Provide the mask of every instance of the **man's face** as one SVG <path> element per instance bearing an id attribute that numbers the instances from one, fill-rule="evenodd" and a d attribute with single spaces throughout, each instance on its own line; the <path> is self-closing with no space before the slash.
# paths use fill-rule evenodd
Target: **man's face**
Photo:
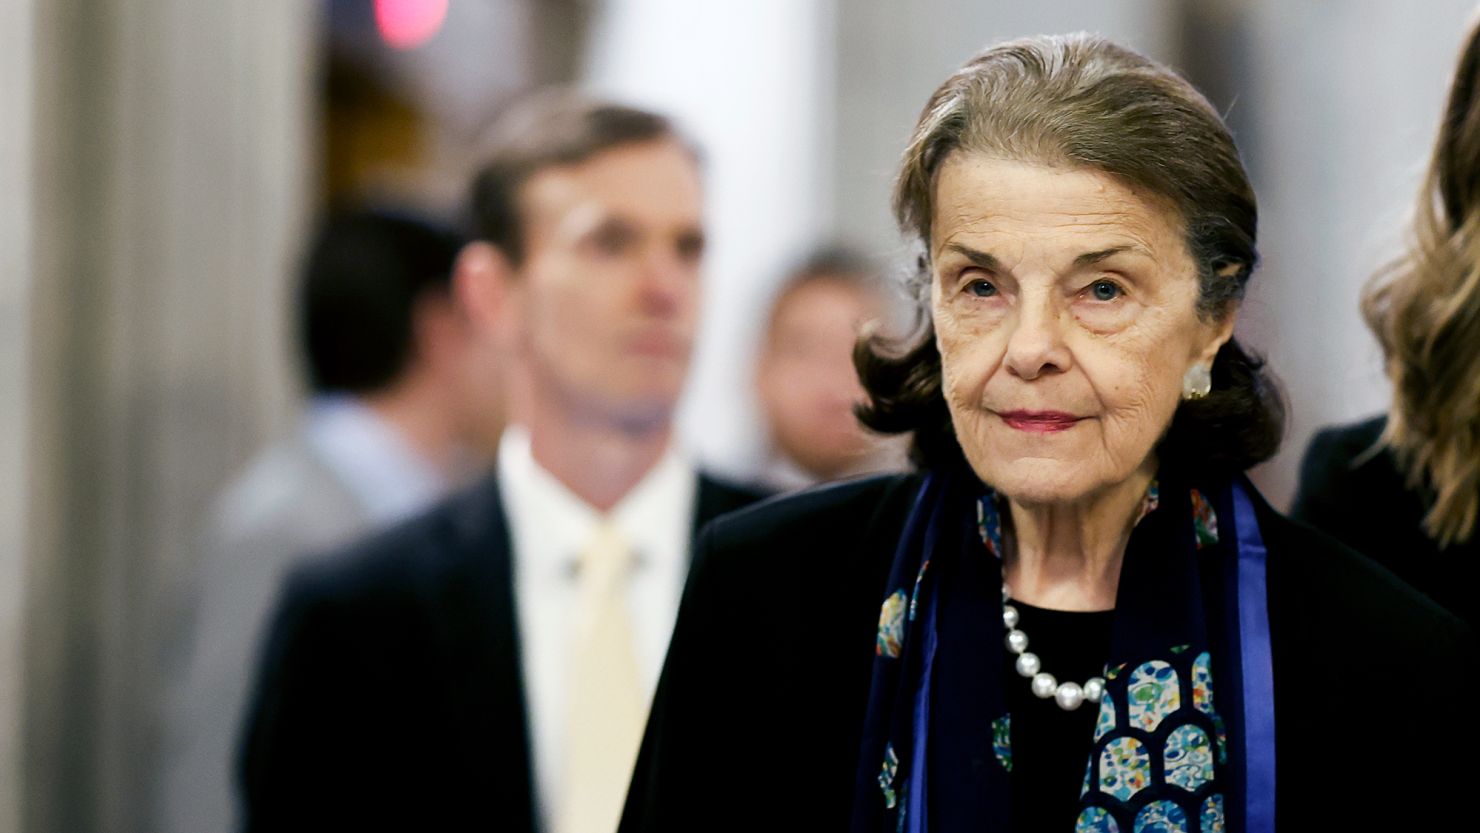
<path id="1" fill-rule="evenodd" d="M 693 344 L 699 295 L 699 268 L 704 246 L 701 185 L 695 159 L 677 140 L 661 139 L 611 148 L 579 164 L 542 170 L 525 182 L 520 195 L 525 223 L 526 257 L 513 284 L 518 301 L 520 350 L 527 362 L 536 397 L 545 406 L 575 411 L 574 416 L 638 426 L 669 420 L 681 391 Z"/>
<path id="2" fill-rule="evenodd" d="M 864 463 L 878 441 L 864 432 L 852 409 L 866 397 L 851 358 L 861 326 L 884 315 L 882 300 L 869 290 L 849 281 L 847 277 L 818 276 L 796 286 L 778 299 L 757 369 L 757 384 L 772 440 L 784 454 L 812 475 L 826 480 L 837 477 Z"/>

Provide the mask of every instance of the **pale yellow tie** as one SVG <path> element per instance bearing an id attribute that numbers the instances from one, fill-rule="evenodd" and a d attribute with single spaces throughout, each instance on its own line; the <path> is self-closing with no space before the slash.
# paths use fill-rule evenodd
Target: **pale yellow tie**
<path id="1" fill-rule="evenodd" d="M 613 524 L 603 522 L 581 556 L 578 578 L 578 607 L 573 623 L 567 693 L 565 776 L 561 809 L 556 825 L 557 833 L 613 833 L 617 827 L 645 721 L 647 700 L 641 684 L 626 593 L 633 560 L 633 551 Z"/>

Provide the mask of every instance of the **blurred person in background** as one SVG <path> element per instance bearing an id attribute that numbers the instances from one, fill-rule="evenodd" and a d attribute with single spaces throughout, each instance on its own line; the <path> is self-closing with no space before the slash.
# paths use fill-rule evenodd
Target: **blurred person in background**
<path id="1" fill-rule="evenodd" d="M 523 100 L 498 120 L 472 188 L 471 208 L 477 239 L 460 254 L 454 281 L 480 327 L 505 338 L 518 376 L 511 403 L 519 417 L 501 441 L 496 469 L 484 482 L 452 497 L 421 517 L 294 573 L 286 582 L 248 720 L 241 760 L 247 829 L 480 830 L 606 833 L 615 829 L 648 706 L 670 635 L 696 529 L 705 521 L 758 497 L 702 474 L 674 442 L 674 416 L 694 341 L 705 236 L 697 155 L 663 116 L 556 91 Z"/>
<path id="2" fill-rule="evenodd" d="M 297 296 L 298 336 L 313 396 L 294 432 L 260 452 L 222 493 L 213 510 L 196 576 L 190 586 L 188 627 L 179 635 L 181 654 L 172 658 L 165 720 L 163 829 L 182 833 L 229 828 L 234 818 L 230 767 L 262 628 L 283 575 L 304 557 L 412 515 L 430 505 L 492 449 L 502 421 L 500 363 L 489 339 L 480 338 L 451 292 L 451 271 L 462 241 L 452 233 L 408 216 L 383 211 L 355 210 L 331 214 L 318 229 L 307 256 Z"/>
<path id="3" fill-rule="evenodd" d="M 756 387 L 769 437 L 769 452 L 760 478 L 767 486 L 781 490 L 797 489 L 822 482 L 904 466 L 902 447 L 864 429 L 853 411 L 866 398 L 852 363 L 853 348 L 862 329 L 883 327 L 892 312 L 874 266 L 865 257 L 843 247 L 829 247 L 813 253 L 795 269 L 774 298 L 756 365 Z"/>
<path id="4" fill-rule="evenodd" d="M 1363 295 L 1362 313 L 1383 350 L 1394 399 L 1388 413 L 1350 425 L 1328 428 L 1316 434 L 1305 453 L 1292 515 L 1363 552 L 1474 626 L 1480 622 L 1480 542 L 1475 531 L 1480 508 L 1480 30 L 1473 23 L 1453 78 L 1438 137 L 1412 221 L 1406 255 L 1375 276 Z"/>

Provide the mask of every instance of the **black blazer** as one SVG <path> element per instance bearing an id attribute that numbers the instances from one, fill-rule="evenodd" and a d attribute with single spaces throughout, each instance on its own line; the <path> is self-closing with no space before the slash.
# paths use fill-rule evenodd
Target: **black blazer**
<path id="1" fill-rule="evenodd" d="M 919 482 L 915 476 L 856 481 L 777 500 L 728 516 L 707 527 L 700 541 L 626 807 L 621 833 L 733 830 L 844 831 L 848 827 L 879 614 L 893 553 Z M 1282 830 L 1381 829 L 1372 824 L 1402 818 L 1411 830 L 1466 804 L 1474 791 L 1458 785 L 1474 778 L 1477 732 L 1473 701 L 1473 639 L 1467 627 L 1369 561 L 1306 527 L 1287 521 L 1256 497 L 1256 510 L 1268 551 L 1268 588 L 1276 693 L 1278 822 Z"/>
<path id="2" fill-rule="evenodd" d="M 1303 459 L 1299 486 L 1291 516 L 1311 525 L 1370 557 L 1474 627 L 1480 626 L 1480 535 L 1441 551 L 1422 529 L 1422 521 L 1431 506 L 1431 496 L 1408 488 L 1391 449 L 1375 448 L 1387 424 L 1384 416 L 1359 423 L 1324 429 L 1314 436 Z"/>
<path id="3" fill-rule="evenodd" d="M 238 761 L 247 830 L 533 831 L 536 826 L 509 535 L 495 477 L 490 478 L 419 517 L 293 573 L 286 582 L 263 656 Z M 760 495 L 701 475 L 696 498 L 695 526 L 756 500 Z"/>

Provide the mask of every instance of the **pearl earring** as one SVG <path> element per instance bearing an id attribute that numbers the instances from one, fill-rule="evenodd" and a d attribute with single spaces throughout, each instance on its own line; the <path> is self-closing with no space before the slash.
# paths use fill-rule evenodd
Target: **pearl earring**
<path id="1" fill-rule="evenodd" d="M 1182 395 L 1184 400 L 1198 400 L 1207 396 L 1211 389 L 1212 383 L 1210 370 L 1207 366 L 1199 364 L 1190 367 L 1184 376 L 1182 387 Z"/>

